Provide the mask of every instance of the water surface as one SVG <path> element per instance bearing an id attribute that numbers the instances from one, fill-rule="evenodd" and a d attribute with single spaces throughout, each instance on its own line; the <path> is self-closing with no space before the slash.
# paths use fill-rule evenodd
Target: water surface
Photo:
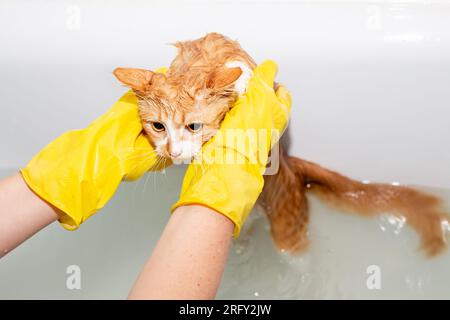
<path id="1" fill-rule="evenodd" d="M 417 249 L 419 243 L 416 233 L 408 227 L 399 227 L 398 221 L 392 219 L 387 215 L 369 219 L 336 210 L 310 196 L 311 211 L 310 236 L 311 246 L 304 254 L 294 257 L 275 249 L 270 238 L 268 226 L 264 215 L 255 210 L 247 222 L 240 238 L 234 243 L 218 295 L 220 299 L 249 298 L 261 299 L 284 298 L 288 299 L 359 298 L 365 299 L 398 298 L 450 298 L 450 278 L 447 273 L 450 266 L 450 254 L 447 252 L 433 259 L 426 259 Z M 183 172 L 182 166 L 168 169 L 165 174 L 149 174 L 135 183 L 124 183 L 106 207 L 75 232 L 66 231 L 56 223 L 48 227 L 0 260 L 0 299 L 54 298 L 65 299 L 124 299 L 158 239 L 169 216 L 169 207 L 178 198 Z M 70 264 L 81 267 L 81 290 L 70 290 L 66 288 L 67 268 Z M 380 273 L 380 289 L 370 289 L 367 285 L 368 273 L 374 265 Z M 450 190 L 427 190 L 433 192 L 450 201 Z M 6 176 L 12 170 L 2 170 L 0 177 Z"/>

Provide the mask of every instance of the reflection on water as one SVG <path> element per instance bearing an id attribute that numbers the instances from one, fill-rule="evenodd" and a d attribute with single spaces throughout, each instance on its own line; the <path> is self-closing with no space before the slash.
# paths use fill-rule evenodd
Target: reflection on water
<path id="1" fill-rule="evenodd" d="M 310 236 L 312 246 L 303 254 L 296 257 L 274 250 L 265 216 L 256 210 L 249 218 L 239 239 L 234 242 L 218 297 L 222 299 L 232 298 L 257 299 L 283 298 L 290 299 L 357 298 L 450 298 L 450 279 L 447 275 L 450 264 L 450 252 L 428 260 L 418 251 L 419 239 L 403 220 L 386 215 L 371 219 L 338 211 L 310 196 L 311 211 Z M 170 205 L 177 199 L 184 168 L 177 167 L 167 170 L 165 174 L 149 174 L 137 182 L 123 184 L 111 202 L 77 231 L 69 232 L 55 224 L 44 230 L 0 261 L 0 299 L 11 298 L 59 298 L 63 299 L 92 298 L 125 298 L 134 281 L 156 242 L 168 218 Z M 79 265 L 82 273 L 82 290 L 66 289 L 67 269 L 69 265 Z M 379 270 L 380 288 L 367 288 L 374 267 Z M 424 190 L 446 198 L 450 203 L 450 190 Z M 6 176 L 6 172 L 0 172 L 0 177 Z"/>
<path id="2" fill-rule="evenodd" d="M 295 257 L 275 250 L 268 235 L 268 226 L 264 214 L 254 214 L 244 228 L 242 237 L 234 243 L 234 247 L 220 292 L 219 298 L 257 298 L 261 299 L 282 298 L 290 299 L 357 298 L 367 299 L 376 298 L 450 298 L 450 280 L 446 273 L 450 265 L 450 253 L 446 252 L 436 258 L 426 259 L 418 249 L 419 239 L 415 232 L 406 225 L 405 220 L 386 214 L 370 219 L 336 210 L 327 206 L 314 197 L 310 197 L 311 211 L 311 222 L 309 232 L 311 246 L 305 253 Z M 375 266 L 380 272 L 380 289 L 369 289 L 367 283 L 371 275 L 371 266 Z M 449 213 L 450 191 L 426 188 L 421 190 L 437 195 L 446 200 L 446 208 Z"/>

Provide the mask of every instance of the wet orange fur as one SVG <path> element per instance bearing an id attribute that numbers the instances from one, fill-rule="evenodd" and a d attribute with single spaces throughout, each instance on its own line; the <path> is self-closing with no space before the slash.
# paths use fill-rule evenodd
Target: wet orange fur
<path id="1" fill-rule="evenodd" d="M 139 109 L 144 129 L 152 142 L 156 141 L 161 134 L 153 131 L 147 124 L 151 121 L 157 121 L 167 119 L 173 119 L 176 123 L 187 124 L 197 121 L 205 124 L 199 138 L 203 143 L 209 140 L 217 131 L 224 116 L 238 96 L 232 85 L 242 72 L 240 68 L 225 68 L 225 62 L 239 60 L 253 68 L 257 65 L 240 47 L 238 43 L 230 40 L 217 33 L 211 33 L 204 37 L 193 41 L 178 42 L 173 45 L 178 49 L 178 53 L 165 75 L 142 69 L 124 68 L 117 68 L 113 74 L 124 84 L 132 88 L 139 99 Z M 162 156 L 169 156 L 169 150 L 163 150 Z M 166 146 L 170 150 L 170 145 Z"/>
<path id="2" fill-rule="evenodd" d="M 270 222 L 272 236 L 277 247 L 292 252 L 300 252 L 307 248 L 309 241 L 307 235 L 309 216 L 306 192 L 312 192 L 332 204 L 367 217 L 382 213 L 389 213 L 406 218 L 407 223 L 416 230 L 421 239 L 421 248 L 427 255 L 432 256 L 443 251 L 446 246 L 446 238 L 441 224 L 448 216 L 439 209 L 439 199 L 433 196 L 407 187 L 382 184 L 365 184 L 348 178 L 310 162 L 290 156 L 282 148 L 280 155 L 280 168 L 278 174 L 271 176 L 265 176 L 265 185 L 259 201 L 265 211 Z M 237 97 L 233 84 L 240 74 L 239 68 L 224 69 L 225 62 L 238 60 L 244 62 L 253 70 L 256 65 L 252 58 L 235 42 L 215 32 L 197 40 L 175 43 L 178 53 L 165 76 L 140 69 L 116 69 L 115 74 L 124 83 L 133 88 L 139 98 L 140 114 L 145 126 L 147 119 L 157 116 L 163 118 L 173 117 L 180 122 L 192 121 L 184 119 L 194 116 L 209 124 L 201 141 L 206 142 L 215 134 L 223 117 Z M 196 100 L 197 95 L 201 95 L 205 98 L 200 106 Z M 146 129 L 150 139 L 154 138 L 154 133 Z"/>
<path id="3" fill-rule="evenodd" d="M 284 154 L 278 175 L 266 177 L 266 183 L 261 198 L 271 224 L 272 235 L 278 248 L 293 252 L 298 252 L 306 248 L 308 244 L 307 232 L 308 216 L 309 216 L 306 192 L 312 192 L 327 202 L 339 208 L 365 216 L 371 217 L 381 213 L 386 213 L 405 218 L 409 226 L 415 229 L 419 236 L 421 241 L 420 249 L 428 256 L 433 256 L 443 251 L 447 245 L 445 232 L 442 223 L 448 220 L 448 215 L 440 209 L 440 199 L 432 195 L 404 186 L 395 186 L 377 183 L 365 184 L 348 178 L 311 162 Z"/>

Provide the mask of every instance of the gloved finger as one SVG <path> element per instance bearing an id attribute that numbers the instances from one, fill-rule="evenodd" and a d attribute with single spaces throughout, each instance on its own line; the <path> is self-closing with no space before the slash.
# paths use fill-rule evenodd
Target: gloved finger
<path id="1" fill-rule="evenodd" d="M 278 65 L 272 60 L 265 60 L 265 61 L 256 67 L 254 71 L 254 76 L 259 77 L 271 87 L 273 87 L 274 81 L 275 78 L 278 71 Z"/>
<path id="2" fill-rule="evenodd" d="M 285 87 L 281 84 L 279 84 L 276 89 L 276 91 L 275 93 L 280 103 L 288 108 L 289 112 L 291 109 L 292 105 L 292 101 L 290 91 Z"/>
<path id="3" fill-rule="evenodd" d="M 291 99 L 290 92 L 282 85 L 278 83 L 275 93 L 275 98 L 277 101 L 276 106 L 273 110 L 272 116 L 273 126 L 277 130 L 277 134 L 273 137 L 272 146 L 276 143 L 285 131 L 288 125 L 289 120 L 291 113 Z"/>
<path id="4" fill-rule="evenodd" d="M 167 67 L 161 67 L 157 69 L 154 71 L 157 73 L 167 74 L 166 73 L 168 69 Z"/>

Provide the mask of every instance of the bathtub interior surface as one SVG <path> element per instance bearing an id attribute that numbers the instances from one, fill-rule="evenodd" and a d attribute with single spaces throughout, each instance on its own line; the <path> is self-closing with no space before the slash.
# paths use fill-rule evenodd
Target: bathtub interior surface
<path id="1" fill-rule="evenodd" d="M 111 1 L 107 4 L 99 0 L 73 2 L 68 0 L 55 1 L 41 0 L 32 1 L 7 0 L 0 2 L 0 41 L 3 45 L 0 60 L 3 75 L 0 88 L 1 106 L 0 146 L 7 150 L 0 158 L 0 168 L 14 168 L 24 164 L 47 143 L 67 130 L 81 128 L 107 110 L 126 91 L 111 74 L 117 66 L 148 68 L 154 69 L 168 64 L 176 52 L 168 43 L 179 40 L 196 38 L 210 31 L 217 31 L 236 39 L 259 62 L 269 58 L 279 63 L 278 81 L 287 85 L 293 95 L 293 110 L 291 128 L 293 135 L 293 153 L 363 180 L 392 182 L 394 178 L 402 183 L 450 188 L 450 149 L 441 147 L 450 144 L 448 83 L 450 75 L 450 4 L 418 1 L 410 4 L 385 1 L 365 2 L 345 2 L 333 1 L 313 3 L 306 1 L 250 1 L 242 4 L 200 0 L 177 3 L 158 1 Z M 233 20 L 229 18 L 228 12 L 233 12 Z"/>
<path id="2" fill-rule="evenodd" d="M 254 210 L 239 239 L 234 242 L 218 295 L 220 299 L 315 299 L 332 298 L 341 299 L 448 298 L 450 294 L 450 279 L 447 275 L 450 262 L 450 255 L 448 251 L 435 258 L 427 259 L 418 250 L 418 236 L 408 227 L 401 228 L 397 222 L 386 215 L 371 219 L 335 210 L 311 196 L 311 220 L 309 231 L 311 246 L 303 255 L 295 256 L 280 252 L 273 246 L 266 219 L 259 211 Z M 56 223 L 51 225 L 0 260 L 0 299 L 54 298 L 59 299 L 121 299 L 125 298 L 160 235 L 167 220 L 170 206 L 177 198 L 178 188 L 173 187 L 180 185 L 184 168 L 175 167 L 167 170 L 165 174 L 149 174 L 136 182 L 122 184 L 115 196 L 105 208 L 74 232 L 66 231 Z M 73 265 L 79 266 L 81 271 L 81 289 L 67 289 L 66 282 L 69 276 L 67 268 Z M 376 266 L 380 272 L 380 289 L 374 289 L 367 285 L 371 266 Z M 450 198 L 449 190 L 426 190 L 446 199 L 447 211 Z M 0 178 L 8 173 L 2 170 Z"/>

